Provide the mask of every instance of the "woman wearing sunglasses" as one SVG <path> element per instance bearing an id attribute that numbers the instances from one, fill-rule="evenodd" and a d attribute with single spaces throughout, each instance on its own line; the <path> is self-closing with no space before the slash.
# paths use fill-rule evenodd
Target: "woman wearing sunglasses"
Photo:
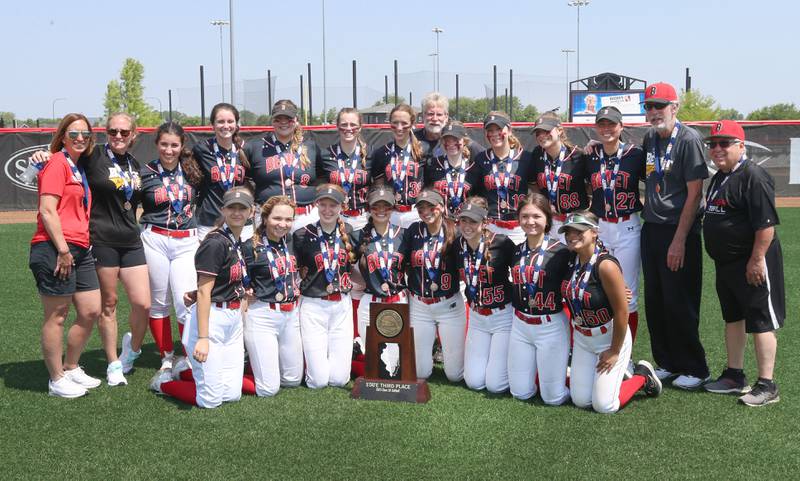
<path id="1" fill-rule="evenodd" d="M 102 381 L 87 375 L 77 363 L 101 311 L 101 300 L 98 280 L 90 248 L 89 221 L 92 199 L 84 169 L 78 159 L 91 152 L 94 142 L 90 123 L 84 115 L 72 113 L 62 118 L 50 146 L 51 158 L 38 175 L 39 206 L 36 231 L 31 241 L 29 265 L 35 279 L 44 309 L 44 323 L 42 327 L 41 343 L 44 361 L 49 373 L 49 395 L 70 398 L 86 395 L 88 389 L 98 387 Z M 68 333 L 66 355 L 62 360 L 64 324 L 69 313 L 70 305 L 74 305 L 77 316 Z"/>
<path id="2" fill-rule="evenodd" d="M 77 159 L 78 164 L 83 168 L 93 199 L 89 224 L 90 241 L 102 299 L 102 310 L 98 323 L 98 327 L 108 362 L 107 381 L 110 386 L 127 384 L 124 374 L 132 370 L 134 360 L 138 357 L 147 328 L 147 318 L 150 306 L 150 296 L 147 266 L 136 215 L 141 196 L 140 164 L 129 151 L 137 135 L 135 119 L 127 113 L 115 113 L 109 116 L 106 126 L 107 143 L 94 146 L 90 153 Z M 124 335 L 122 353 L 117 357 L 118 325 L 116 315 L 118 302 L 117 289 L 118 282 L 122 283 L 130 305 L 129 323 L 131 331 Z M 37 152 L 33 157 L 33 162 L 46 162 L 51 153 Z"/>
<path id="3" fill-rule="evenodd" d="M 259 206 L 275 195 L 286 195 L 297 204 L 295 220 L 292 227 L 292 232 L 320 219 L 314 205 L 317 168 L 320 162 L 320 151 L 314 140 L 304 138 L 302 125 L 299 120 L 297 106 L 290 100 L 279 100 L 273 106 L 271 112 L 273 132 L 249 141 L 244 150 L 251 163 L 251 175 L 256 187 L 256 201 Z"/>
<path id="4" fill-rule="evenodd" d="M 232 104 L 220 103 L 214 106 L 210 114 L 210 120 L 215 135 L 204 141 L 197 142 L 192 149 L 192 154 L 203 175 L 203 181 L 198 190 L 199 196 L 195 215 L 198 223 L 198 238 L 202 241 L 206 234 L 214 229 L 214 225 L 221 215 L 222 198 L 227 190 L 235 186 L 244 184 L 250 165 L 242 148 L 244 143 L 239 134 L 239 111 Z M 253 233 L 252 219 L 243 228 L 242 239 L 249 239 Z"/>

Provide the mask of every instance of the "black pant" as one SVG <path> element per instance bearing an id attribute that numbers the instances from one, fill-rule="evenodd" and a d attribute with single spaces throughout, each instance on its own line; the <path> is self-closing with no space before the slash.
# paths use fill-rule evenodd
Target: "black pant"
<path id="1" fill-rule="evenodd" d="M 699 233 L 691 233 L 686 237 L 684 266 L 675 273 L 667 267 L 667 253 L 677 228 L 673 225 L 645 222 L 641 233 L 641 250 L 644 279 L 645 310 L 653 358 L 660 367 L 674 373 L 687 374 L 701 378 L 707 378 L 709 373 L 704 350 L 699 337 L 699 314 L 702 284 L 702 257 L 701 238 Z"/>

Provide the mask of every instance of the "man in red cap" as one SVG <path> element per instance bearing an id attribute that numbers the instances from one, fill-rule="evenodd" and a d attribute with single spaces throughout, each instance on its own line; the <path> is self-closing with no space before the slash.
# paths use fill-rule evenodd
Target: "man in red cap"
<path id="1" fill-rule="evenodd" d="M 645 295 L 645 309 L 653 356 L 659 367 L 656 371 L 660 379 L 674 378 L 673 385 L 681 389 L 699 389 L 709 376 L 704 350 L 699 337 L 699 317 L 702 283 L 702 253 L 699 212 L 703 181 L 709 176 L 704 154 L 702 137 L 697 131 L 680 123 L 677 118 L 678 97 L 674 88 L 665 82 L 646 86 L 644 104 L 647 121 L 654 127 L 645 134 L 643 145 L 646 156 L 645 202 L 643 212 L 644 223 L 641 234 L 641 248 Z"/>
<path id="2" fill-rule="evenodd" d="M 761 166 L 747 160 L 744 142 L 746 134 L 736 121 L 724 120 L 714 124 L 706 141 L 711 157 L 718 170 L 708 186 L 703 231 L 706 250 L 715 263 L 716 275 L 716 288 L 725 322 L 725 338 L 727 353 L 727 367 L 716 381 L 704 385 L 708 392 L 745 394 L 738 400 L 749 406 L 762 406 L 779 401 L 778 389 L 773 379 L 773 373 L 777 347 L 776 330 L 783 326 L 785 315 L 785 297 L 782 252 L 775 228 L 779 222 L 775 204 L 774 180 Z M 750 389 L 743 368 L 747 333 L 753 334 L 758 370 L 758 381 Z"/>

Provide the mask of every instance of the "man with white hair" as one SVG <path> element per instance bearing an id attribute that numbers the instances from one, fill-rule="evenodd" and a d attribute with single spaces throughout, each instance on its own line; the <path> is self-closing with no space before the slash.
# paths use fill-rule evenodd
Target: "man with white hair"
<path id="1" fill-rule="evenodd" d="M 424 127 L 415 131 L 414 134 L 421 143 L 423 150 L 423 165 L 429 164 L 430 160 L 437 157 L 445 155 L 443 148 L 440 144 L 441 135 L 444 127 L 449 121 L 449 101 L 447 97 L 438 92 L 431 92 L 424 97 L 421 104 L 423 121 Z M 477 154 L 484 150 L 478 142 L 469 142 L 470 158 L 474 159 Z M 427 178 L 425 181 L 427 186 Z"/>

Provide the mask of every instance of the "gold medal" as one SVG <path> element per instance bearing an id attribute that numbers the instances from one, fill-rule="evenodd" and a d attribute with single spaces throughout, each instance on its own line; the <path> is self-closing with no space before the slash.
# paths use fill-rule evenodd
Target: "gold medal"
<path id="1" fill-rule="evenodd" d="M 504 200 L 503 199 L 500 203 L 501 210 L 502 209 L 508 209 L 508 203 Z"/>
<path id="2" fill-rule="evenodd" d="M 283 293 L 279 292 L 277 294 L 276 292 L 275 298 L 277 302 L 281 302 L 283 301 L 285 297 L 284 297 Z"/>
<path id="3" fill-rule="evenodd" d="M 335 289 L 334 284 L 328 284 L 326 287 L 326 291 L 330 294 L 332 294 L 333 293 Z"/>
<path id="4" fill-rule="evenodd" d="M 127 199 L 123 205 L 123 209 L 124 211 L 128 211 L 131 210 L 132 206 L 132 205 L 129 200 L 128 202 Z"/>

